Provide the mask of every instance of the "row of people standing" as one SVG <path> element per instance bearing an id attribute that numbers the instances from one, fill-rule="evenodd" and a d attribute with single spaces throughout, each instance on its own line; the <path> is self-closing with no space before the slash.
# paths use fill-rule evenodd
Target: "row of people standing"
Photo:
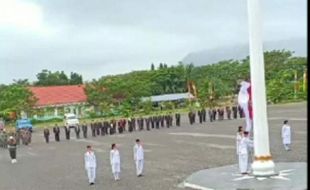
<path id="1" fill-rule="evenodd" d="M 89 145 L 88 144 L 86 153 L 84 155 L 84 159 L 85 167 L 87 174 L 89 185 L 93 185 L 95 184 L 96 172 L 97 163 L 95 154 L 91 146 Z M 110 162 L 113 176 L 115 181 L 116 181 L 120 180 L 121 166 L 121 157 L 120 152 L 116 144 L 114 142 L 111 146 L 110 157 Z M 144 159 L 144 150 L 142 144 L 139 139 L 136 139 L 136 142 L 133 148 L 134 161 L 135 163 L 136 169 L 136 173 L 137 177 L 142 177 L 143 175 Z"/>
<path id="2" fill-rule="evenodd" d="M 5 130 L 5 129 L 0 130 L 0 147 L 5 148 L 7 148 L 7 143 L 9 136 L 13 136 L 16 141 L 17 145 L 20 145 L 21 142 L 24 145 L 29 145 L 31 142 L 32 137 L 32 133 L 30 129 L 25 128 L 23 129 L 18 129 L 14 132 L 9 132 L 8 134 Z"/>
<path id="3" fill-rule="evenodd" d="M 167 115 L 159 115 L 146 117 L 132 118 L 115 120 L 105 121 L 93 121 L 90 123 L 85 123 L 85 122 L 80 125 L 74 126 L 73 127 L 65 126 L 63 127 L 65 135 L 66 140 L 70 140 L 71 132 L 71 128 L 75 133 L 77 139 L 81 138 L 81 131 L 83 138 L 88 138 L 88 134 L 89 128 L 92 137 L 110 135 L 112 135 L 117 133 L 121 134 L 125 131 L 131 132 L 136 131 L 156 129 L 164 128 L 165 127 L 169 128 L 173 126 L 173 122 L 174 118 L 171 114 Z M 53 132 L 55 137 L 55 141 L 58 142 L 60 141 L 60 131 L 61 133 L 60 127 L 56 124 L 53 128 Z M 46 127 L 43 131 L 44 138 L 46 143 L 49 143 L 50 135 L 50 129 Z M 175 115 L 175 125 L 180 127 L 181 123 L 181 114 L 177 113 Z"/>
<path id="4" fill-rule="evenodd" d="M 224 108 L 211 108 L 208 110 L 209 120 L 211 122 L 218 120 L 220 121 L 225 119 L 225 112 L 226 114 L 226 118 L 229 119 L 237 119 L 239 113 L 239 118 L 243 118 L 244 116 L 244 114 L 242 108 L 239 106 L 235 106 L 229 107 L 231 106 L 227 106 Z M 207 118 L 207 112 L 205 108 L 204 108 L 197 110 L 198 122 L 201 123 L 206 122 Z M 191 125 L 195 123 L 196 121 L 196 111 L 190 111 L 188 114 L 189 122 Z"/>

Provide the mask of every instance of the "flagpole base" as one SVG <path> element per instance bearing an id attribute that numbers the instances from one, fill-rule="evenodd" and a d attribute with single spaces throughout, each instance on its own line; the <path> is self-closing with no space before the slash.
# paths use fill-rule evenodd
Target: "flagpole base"
<path id="1" fill-rule="evenodd" d="M 271 160 L 256 160 L 252 163 L 252 167 L 253 175 L 257 177 L 265 177 L 272 176 L 276 174 L 274 170 L 275 166 L 274 162 Z"/>

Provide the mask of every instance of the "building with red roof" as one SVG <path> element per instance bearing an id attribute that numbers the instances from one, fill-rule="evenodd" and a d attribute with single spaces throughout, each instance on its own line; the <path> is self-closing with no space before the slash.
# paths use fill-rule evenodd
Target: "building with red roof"
<path id="1" fill-rule="evenodd" d="M 30 90 L 37 99 L 37 101 L 35 105 L 35 108 L 52 108 L 56 109 L 54 115 L 58 116 L 58 108 L 62 107 L 65 109 L 64 110 L 69 108 L 70 112 L 77 113 L 77 115 L 80 111 L 79 108 L 81 105 L 85 105 L 87 101 L 87 96 L 84 90 L 84 85 L 66 85 L 62 86 L 51 86 L 37 87 L 35 86 L 29 87 Z"/>

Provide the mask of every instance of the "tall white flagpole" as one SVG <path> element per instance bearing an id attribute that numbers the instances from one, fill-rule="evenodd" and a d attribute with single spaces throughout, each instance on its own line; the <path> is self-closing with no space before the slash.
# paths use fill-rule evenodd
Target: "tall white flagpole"
<path id="1" fill-rule="evenodd" d="M 261 0 L 247 0 L 248 6 L 249 39 L 250 51 L 250 67 L 251 81 L 252 99 L 253 113 L 254 153 L 254 162 L 252 163 L 253 175 L 256 176 L 269 176 L 274 175 L 274 166 L 275 166 L 270 153 L 269 140 L 269 136 L 267 116 L 266 96 L 265 81 L 264 59 L 262 43 L 262 19 L 260 6 Z"/>

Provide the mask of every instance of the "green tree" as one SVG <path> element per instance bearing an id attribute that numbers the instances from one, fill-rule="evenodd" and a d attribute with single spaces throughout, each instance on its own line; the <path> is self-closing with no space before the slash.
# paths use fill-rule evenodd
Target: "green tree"
<path id="1" fill-rule="evenodd" d="M 83 84 L 82 75 L 79 74 L 71 71 L 70 78 L 62 71 L 51 72 L 51 71 L 45 69 L 36 75 L 37 77 L 37 81 L 33 83 L 38 86 L 46 86 L 65 85 L 70 85 Z"/>
<path id="2" fill-rule="evenodd" d="M 155 69 L 155 67 L 153 63 L 151 65 L 151 71 L 154 71 Z"/>
<path id="3" fill-rule="evenodd" d="M 81 76 L 80 74 L 73 72 L 71 72 L 70 77 L 70 84 L 74 85 L 83 84 L 82 74 Z"/>
<path id="4" fill-rule="evenodd" d="M 23 111 L 28 112 L 28 113 L 32 111 L 32 107 L 34 106 L 37 100 L 35 98 L 30 90 L 26 87 L 22 85 L 17 84 L 14 84 L 6 86 L 0 88 L 0 115 L 7 117 L 8 117 L 10 113 L 14 112 L 15 113 L 19 116 L 22 110 Z"/>

